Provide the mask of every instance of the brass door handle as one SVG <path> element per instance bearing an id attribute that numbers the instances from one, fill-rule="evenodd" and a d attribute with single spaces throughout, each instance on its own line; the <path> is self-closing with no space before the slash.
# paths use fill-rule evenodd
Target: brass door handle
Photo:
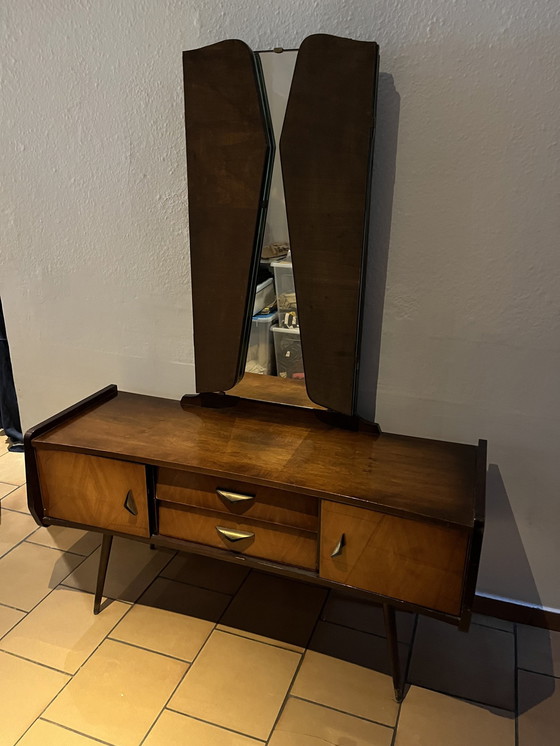
<path id="1" fill-rule="evenodd" d="M 138 511 L 133 495 L 132 490 L 128 490 L 124 503 L 124 508 L 130 513 L 134 516 L 138 516 Z"/>
<path id="2" fill-rule="evenodd" d="M 253 538 L 255 533 L 232 529 L 216 526 L 216 530 L 220 536 L 228 541 L 233 543 L 252 538 Z"/>
<path id="3" fill-rule="evenodd" d="M 218 496 L 222 497 L 231 503 L 244 502 L 254 500 L 254 495 L 246 495 L 229 491 L 219 489 L 215 489 Z"/>
<path id="4" fill-rule="evenodd" d="M 344 548 L 346 544 L 346 540 L 345 535 L 346 534 L 342 533 L 339 540 L 332 553 L 331 552 L 331 557 L 334 558 L 341 555 Z"/>

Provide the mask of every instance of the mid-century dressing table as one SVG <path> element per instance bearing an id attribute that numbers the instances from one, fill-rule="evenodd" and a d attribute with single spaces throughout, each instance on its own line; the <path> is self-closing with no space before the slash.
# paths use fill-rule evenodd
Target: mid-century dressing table
<path id="1" fill-rule="evenodd" d="M 467 628 L 476 584 L 484 517 L 486 444 L 467 445 L 382 433 L 377 425 L 362 421 L 356 414 L 356 390 L 378 62 L 377 45 L 320 35 L 304 40 L 297 57 L 280 145 L 306 377 L 305 384 L 262 376 L 242 376 L 259 250 L 263 237 L 274 150 L 260 61 L 242 42 L 228 41 L 185 54 L 186 123 L 197 395 L 177 401 L 124 392 L 111 385 L 28 431 L 25 437 L 29 507 L 38 524 L 82 527 L 104 534 L 94 608 L 98 613 L 113 536 L 124 536 L 159 546 L 203 554 L 336 589 L 346 589 L 383 604 L 396 698 L 402 698 L 395 626 L 395 608 L 413 610 Z M 324 332 L 324 304 L 336 310 L 327 339 Z M 211 290 L 218 286 L 224 309 Z"/>

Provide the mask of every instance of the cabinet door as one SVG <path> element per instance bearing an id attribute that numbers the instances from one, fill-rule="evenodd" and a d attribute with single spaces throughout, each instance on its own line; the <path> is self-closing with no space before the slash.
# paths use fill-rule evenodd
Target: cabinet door
<path id="1" fill-rule="evenodd" d="M 71 522 L 145 537 L 149 536 L 145 466 L 111 459 L 55 450 L 37 450 L 37 459 L 41 491 L 46 517 L 55 518 Z"/>
<path id="2" fill-rule="evenodd" d="M 323 502 L 322 510 L 320 552 L 320 575 L 327 579 L 454 615 L 460 615 L 464 571 L 469 537 L 468 528 L 450 527 L 423 521 L 403 518 L 341 504 Z"/>

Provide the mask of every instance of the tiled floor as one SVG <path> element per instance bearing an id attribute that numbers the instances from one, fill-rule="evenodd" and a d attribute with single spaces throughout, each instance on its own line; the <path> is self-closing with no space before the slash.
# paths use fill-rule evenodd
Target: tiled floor
<path id="1" fill-rule="evenodd" d="M 99 536 L 66 528 L 38 528 L 27 512 L 22 454 L 8 453 L 0 446 L 0 746 L 93 746 L 97 744 L 163 746 L 326 746 L 551 746 L 560 742 L 560 634 L 481 617 L 476 618 L 468 635 L 430 619 L 404 614 L 397 616 L 401 657 L 407 666 L 409 687 L 401 706 L 393 700 L 382 617 L 377 607 L 307 585 L 199 557 L 158 551 L 135 541 L 115 540 L 102 613 L 92 616 L 92 595 L 99 549 Z"/>

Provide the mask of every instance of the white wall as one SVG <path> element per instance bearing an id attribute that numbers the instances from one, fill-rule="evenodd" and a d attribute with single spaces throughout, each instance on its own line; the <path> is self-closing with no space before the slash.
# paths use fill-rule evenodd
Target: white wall
<path id="1" fill-rule="evenodd" d="M 557 0 L 486 0 L 335 1 L 207 0 L 6 0 L 0 9 L 2 82 L 1 165 L 2 264 L 0 282 L 24 427 L 112 381 L 122 388 L 177 398 L 193 386 L 180 51 L 229 37 L 243 38 L 255 49 L 297 46 L 307 34 L 321 31 L 380 42 L 386 91 L 381 96 L 375 188 L 388 195 L 374 209 L 373 246 L 389 258 L 374 258 L 369 268 L 387 269 L 376 418 L 385 430 L 472 442 L 481 436 L 489 439 L 489 513 L 479 585 L 481 592 L 560 609 L 557 548 L 560 531 L 560 207 L 559 140 L 560 118 L 560 7 Z M 364 352 L 363 410 L 370 413 L 375 347 L 374 337 Z M 385 280 L 370 276 L 370 309 Z M 390 154 L 398 115 L 396 163 Z"/>

